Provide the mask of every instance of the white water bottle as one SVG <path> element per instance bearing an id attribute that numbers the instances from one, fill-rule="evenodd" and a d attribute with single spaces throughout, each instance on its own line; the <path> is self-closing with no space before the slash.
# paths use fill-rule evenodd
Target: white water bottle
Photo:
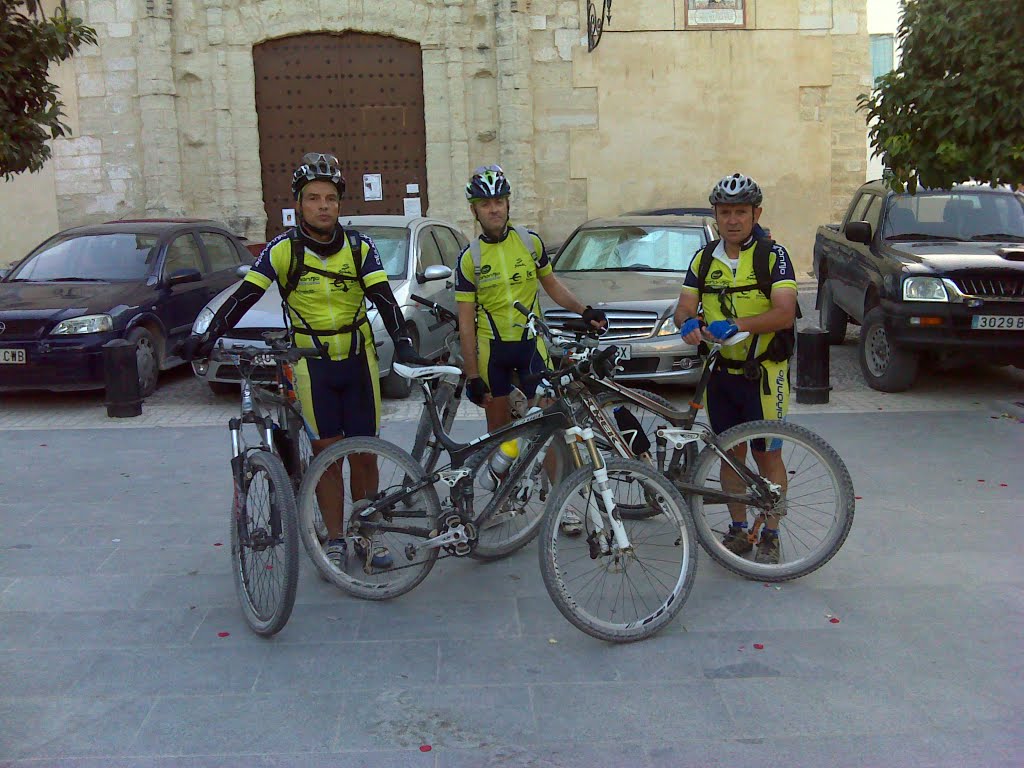
<path id="1" fill-rule="evenodd" d="M 518 440 L 514 439 L 502 443 L 492 456 L 478 483 L 486 490 L 493 491 L 497 486 L 519 454 Z"/>

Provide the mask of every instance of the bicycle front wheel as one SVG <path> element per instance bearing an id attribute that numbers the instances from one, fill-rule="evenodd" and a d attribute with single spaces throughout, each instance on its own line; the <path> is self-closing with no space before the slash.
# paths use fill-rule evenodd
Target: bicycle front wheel
<path id="1" fill-rule="evenodd" d="M 438 549 L 422 547 L 423 541 L 439 532 L 440 504 L 435 489 L 430 484 L 378 510 L 365 527 L 359 524 L 359 510 L 424 478 L 423 470 L 410 455 L 395 445 L 375 437 L 353 437 L 338 441 L 316 456 L 308 468 L 300 489 L 299 506 L 300 533 L 310 559 L 323 577 L 347 593 L 363 599 L 382 600 L 396 597 L 412 589 L 426 577 L 438 557 Z M 328 542 L 321 542 L 316 532 L 322 509 L 325 520 L 332 505 L 341 517 L 341 534 L 345 541 L 345 555 L 340 565 L 330 560 L 325 551 Z"/>
<path id="2" fill-rule="evenodd" d="M 417 427 L 411 456 L 423 467 L 425 475 L 434 472 L 444 448 L 433 432 L 431 419 L 424 404 Z M 432 395 L 433 405 L 440 415 L 444 432 L 450 432 L 459 403 L 454 397 L 455 387 L 450 381 L 440 381 Z"/>
<path id="3" fill-rule="evenodd" d="M 733 518 L 726 503 L 711 503 L 697 492 L 689 498 L 700 544 L 718 562 L 726 568 L 749 579 L 771 582 L 790 580 L 807 574 L 821 567 L 836 554 L 846 539 L 853 523 L 855 503 L 852 479 L 842 459 L 820 436 L 800 426 L 776 420 L 761 420 L 737 425 L 716 437 L 722 451 L 745 451 L 745 466 L 758 477 L 761 472 L 755 460 L 757 450 L 769 455 L 772 461 L 781 462 L 785 498 L 780 511 L 768 511 L 753 504 L 745 506 L 748 525 L 764 523 L 769 513 L 778 520 L 779 542 L 778 563 L 758 562 L 758 542 L 749 541 L 749 552 L 735 553 L 722 542 Z M 689 479 L 691 484 L 719 493 L 724 491 L 720 456 L 710 445 L 700 452 Z M 742 482 L 726 479 L 732 493 L 751 492 Z M 745 509 L 742 505 L 733 504 L 734 511 Z"/>
<path id="4" fill-rule="evenodd" d="M 244 458 L 242 488 L 236 487 L 230 537 L 234 581 L 245 619 L 253 631 L 264 636 L 274 635 L 286 625 L 294 606 L 298 577 L 298 533 L 296 503 L 291 481 L 280 459 L 271 453 L 261 450 L 250 453 Z"/>
<path id="5" fill-rule="evenodd" d="M 695 578 L 697 549 L 693 525 L 681 493 L 662 475 L 641 461 L 613 458 L 607 461 L 608 483 L 614 506 L 639 503 L 643 499 L 652 499 L 657 511 L 643 520 L 621 520 L 629 540 L 629 547 L 621 550 L 612 535 L 603 500 L 591 465 L 577 470 L 560 485 L 550 503 L 540 533 L 540 565 L 546 589 L 562 615 L 583 632 L 599 639 L 615 642 L 630 642 L 648 638 L 666 626 L 679 613 L 689 594 Z M 574 514 L 584 521 L 584 536 L 569 538 L 560 534 L 560 525 L 566 514 Z"/>

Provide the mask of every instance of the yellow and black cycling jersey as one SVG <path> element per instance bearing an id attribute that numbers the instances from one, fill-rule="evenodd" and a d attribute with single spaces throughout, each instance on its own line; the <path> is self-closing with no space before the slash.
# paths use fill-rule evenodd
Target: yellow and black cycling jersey
<path id="1" fill-rule="evenodd" d="M 306 246 L 303 259 L 306 265 L 315 269 L 346 276 L 352 279 L 340 280 L 311 271 L 303 271 L 295 288 L 288 297 L 287 306 L 295 336 L 295 345 L 304 348 L 318 347 L 312 335 L 301 330 L 307 327 L 319 332 L 317 336 L 321 344 L 326 345 L 331 359 L 339 361 L 364 352 L 375 358 L 372 329 L 367 317 L 364 288 L 387 282 L 387 276 L 373 240 L 360 234 L 362 258 L 357 275 L 355 260 L 348 237 L 343 232 L 341 249 L 322 258 Z M 264 291 L 275 281 L 283 289 L 288 278 L 292 257 L 292 242 L 286 232 L 268 243 L 244 279 Z M 334 333 L 345 327 L 353 330 Z"/>
<path id="2" fill-rule="evenodd" d="M 754 266 L 755 238 L 750 238 L 741 249 L 735 273 L 726 254 L 724 243 L 719 241 L 712 254 L 713 263 L 707 273 L 704 293 L 700 297 L 705 322 L 709 324 L 717 320 L 751 317 L 765 313 L 772 309 L 771 299 L 758 287 Z M 786 248 L 774 243 L 770 255 L 770 282 L 772 291 L 779 288 L 797 290 L 796 278 Z M 765 333 L 756 335 L 734 345 L 722 347 L 720 353 L 726 360 L 747 361 L 751 343 L 756 339 L 757 346 L 754 357 L 764 353 L 775 334 Z M 703 253 L 701 248 L 694 256 L 687 273 L 682 291 L 698 296 L 698 273 Z M 715 293 L 718 289 L 749 286 L 747 290 L 730 293 Z"/>
<path id="3" fill-rule="evenodd" d="M 535 259 L 528 246 L 523 243 L 515 229 L 509 226 L 503 239 L 495 243 L 480 237 L 481 260 L 478 279 L 469 247 L 461 255 L 457 272 L 455 289 L 457 302 L 475 302 L 477 307 L 477 337 L 482 340 L 519 341 L 529 338 L 527 331 L 523 328 L 524 318 L 513 306 L 518 302 L 535 311 L 539 308 L 538 297 L 539 279 L 552 273 L 552 268 L 539 235 L 531 231 L 529 235 L 533 240 L 533 251 L 539 256 Z"/>

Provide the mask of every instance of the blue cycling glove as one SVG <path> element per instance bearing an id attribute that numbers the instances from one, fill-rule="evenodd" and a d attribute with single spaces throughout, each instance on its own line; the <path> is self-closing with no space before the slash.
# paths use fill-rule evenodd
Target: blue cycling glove
<path id="1" fill-rule="evenodd" d="M 699 330 L 701 326 L 701 321 L 697 318 L 691 317 L 684 322 L 680 329 L 680 336 L 684 338 L 694 332 Z"/>
<path id="2" fill-rule="evenodd" d="M 714 338 L 720 341 L 723 341 L 731 337 L 740 330 L 732 320 L 727 320 L 723 319 L 712 322 L 708 327 L 708 333 Z"/>

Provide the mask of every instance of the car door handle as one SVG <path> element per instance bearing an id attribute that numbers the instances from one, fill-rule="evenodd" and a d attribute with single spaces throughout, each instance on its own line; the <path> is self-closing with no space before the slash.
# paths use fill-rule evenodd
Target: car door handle
<path id="1" fill-rule="evenodd" d="M 448 289 L 451 289 L 454 285 L 452 281 L 446 281 L 444 286 Z"/>

